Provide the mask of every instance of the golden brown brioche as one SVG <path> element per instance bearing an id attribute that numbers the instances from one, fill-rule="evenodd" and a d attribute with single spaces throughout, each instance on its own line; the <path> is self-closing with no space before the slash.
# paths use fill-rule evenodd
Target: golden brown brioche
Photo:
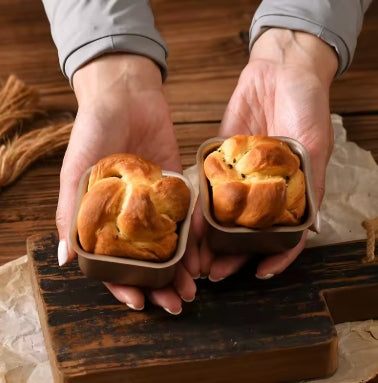
<path id="1" fill-rule="evenodd" d="M 306 203 L 304 175 L 300 168 L 300 161 L 297 155 L 293 153 L 287 144 L 275 138 L 263 136 L 236 135 L 225 140 L 221 146 L 206 157 L 203 165 L 206 176 L 211 183 L 213 210 L 215 217 L 221 224 L 229 226 L 244 226 L 257 229 L 264 228 L 274 225 L 294 225 L 299 224 L 304 213 Z"/>
<path id="2" fill-rule="evenodd" d="M 89 180 L 87 192 L 82 199 L 78 214 L 77 223 L 80 244 L 85 251 L 96 254 L 120 256 L 151 261 L 164 261 L 169 259 L 174 253 L 178 236 L 176 232 L 178 222 L 185 218 L 189 207 L 190 199 L 190 192 L 186 184 L 180 178 L 167 176 L 163 177 L 161 168 L 149 161 L 133 154 L 122 153 L 108 156 L 99 161 L 92 169 Z"/>

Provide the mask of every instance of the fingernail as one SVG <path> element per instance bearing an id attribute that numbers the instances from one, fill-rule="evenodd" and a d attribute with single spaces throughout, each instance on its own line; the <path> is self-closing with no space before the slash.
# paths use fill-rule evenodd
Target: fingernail
<path id="1" fill-rule="evenodd" d="M 64 265 L 67 261 L 68 257 L 67 244 L 66 240 L 61 240 L 58 245 L 58 262 L 59 266 L 60 266 Z"/>
<path id="2" fill-rule="evenodd" d="M 200 275 L 200 279 L 207 279 L 208 277 L 208 275 L 202 274 Z"/>
<path id="3" fill-rule="evenodd" d="M 217 282 L 221 281 L 225 279 L 225 277 L 221 277 L 215 278 L 210 275 L 209 275 L 208 279 L 212 282 Z"/>
<path id="4" fill-rule="evenodd" d="M 163 307 L 164 310 L 173 315 L 179 315 L 182 311 L 182 307 L 176 312 L 172 311 L 169 309 L 165 307 Z"/>
<path id="5" fill-rule="evenodd" d="M 137 307 L 130 303 L 126 303 L 126 304 L 129 308 L 133 310 L 140 311 L 144 309 L 144 306 L 140 307 Z"/>
<path id="6" fill-rule="evenodd" d="M 267 274 L 263 276 L 260 276 L 256 274 L 255 277 L 258 279 L 262 280 L 266 280 L 271 278 L 275 275 L 273 274 Z"/>
<path id="7" fill-rule="evenodd" d="M 193 280 L 196 280 L 200 278 L 200 274 L 199 274 L 195 276 L 194 275 Z"/>
<path id="8" fill-rule="evenodd" d="M 195 296 L 193 296 L 193 297 L 188 299 L 188 298 L 181 297 L 181 299 L 185 302 L 189 303 L 194 301 L 195 300 Z"/>

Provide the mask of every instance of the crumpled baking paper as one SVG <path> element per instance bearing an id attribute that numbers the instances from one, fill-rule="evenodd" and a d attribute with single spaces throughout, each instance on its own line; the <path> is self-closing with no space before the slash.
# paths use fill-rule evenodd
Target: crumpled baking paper
<path id="1" fill-rule="evenodd" d="M 325 193 L 320 212 L 320 235 L 310 232 L 307 242 L 307 247 L 312 247 L 356 240 L 362 240 L 366 238 L 366 233 L 361 224 L 365 219 L 378 217 L 378 166 L 370 152 L 362 149 L 354 142 L 347 141 L 347 134 L 343 126 L 341 117 L 337 115 L 332 115 L 332 123 L 334 128 L 335 146 L 329 163 L 327 167 Z"/>
<path id="2" fill-rule="evenodd" d="M 0 268 L 0 383 L 48 383 L 53 382 L 52 375 L 34 299 L 32 290 L 30 277 L 27 265 L 27 257 L 23 256 L 13 261 L 7 263 Z"/>
<path id="3" fill-rule="evenodd" d="M 311 383 L 360 383 L 367 382 L 375 377 L 378 373 L 378 320 L 369 320 L 361 322 L 349 322 L 336 325 L 337 335 L 338 333 L 339 348 L 338 361 L 339 365 L 336 373 L 331 377 L 326 379 L 312 380 Z"/>
<path id="4" fill-rule="evenodd" d="M 321 234 L 310 233 L 307 247 L 364 239 L 366 234 L 361 224 L 364 219 L 378 216 L 378 166 L 370 153 L 358 147 L 355 143 L 347 141 L 341 117 L 337 115 L 331 115 L 335 133 L 335 147 L 328 166 L 326 181 L 326 192 L 320 214 Z M 53 379 L 51 370 L 33 295 L 26 256 L 23 256 L 0 267 L 0 383 L 52 383 Z M 339 365 L 336 373 L 330 378 L 311 381 L 317 383 L 365 383 L 378 373 L 378 321 L 370 321 L 336 324 L 339 342 Z M 186 170 L 186 174 L 198 190 L 197 170 L 193 167 Z"/>

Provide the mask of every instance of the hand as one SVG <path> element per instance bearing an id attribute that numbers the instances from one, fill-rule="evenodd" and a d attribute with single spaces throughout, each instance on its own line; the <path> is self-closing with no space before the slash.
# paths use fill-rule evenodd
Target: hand
<path id="1" fill-rule="evenodd" d="M 319 207 L 323 197 L 326 167 L 333 147 L 333 133 L 330 119 L 329 100 L 329 89 L 337 68 L 337 58 L 331 47 L 316 37 L 309 34 L 280 29 L 269 29 L 257 40 L 252 49 L 249 62 L 241 74 L 236 88 L 226 109 L 219 134 L 226 137 L 238 134 L 260 134 L 272 136 L 284 136 L 294 138 L 303 144 L 310 156 L 316 196 Z M 209 276 L 209 280 L 218 281 L 238 270 L 248 259 L 247 255 L 214 256 L 203 241 L 200 252 L 200 273 Z M 281 254 L 272 254 L 261 261 L 257 268 L 256 277 L 265 279 L 280 273 L 295 260 L 304 248 L 307 232 L 305 232 L 299 244 L 294 248 Z"/>
<path id="2" fill-rule="evenodd" d="M 60 265 L 72 260 L 76 255 L 68 245 L 68 235 L 79 181 L 81 176 L 87 168 L 93 165 L 100 159 L 111 153 L 128 152 L 140 155 L 156 163 L 166 170 L 181 171 L 179 152 L 167 104 L 163 92 L 160 70 L 152 61 L 145 57 L 126 54 L 114 54 L 100 57 L 77 71 L 74 76 L 73 83 L 79 107 L 67 150 L 65 154 L 60 176 L 60 190 L 56 220 L 60 241 L 58 255 Z M 162 307 L 170 313 L 178 314 L 182 307 L 182 299 L 189 301 L 195 298 L 195 282 L 180 262 L 173 284 L 165 288 L 149 291 L 147 295 L 151 302 Z M 105 283 L 116 298 L 130 307 L 139 310 L 144 307 L 144 295 L 141 289 L 129 286 L 123 286 Z"/>

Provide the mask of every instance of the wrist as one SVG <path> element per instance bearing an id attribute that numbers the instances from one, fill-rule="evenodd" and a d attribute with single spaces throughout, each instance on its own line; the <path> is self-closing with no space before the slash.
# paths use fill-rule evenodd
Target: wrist
<path id="1" fill-rule="evenodd" d="M 158 89 L 162 89 L 162 79 L 159 67 L 150 59 L 144 56 L 122 53 L 104 55 L 90 62 L 75 72 L 73 79 L 73 85 L 75 93 L 79 106 L 84 103 L 99 97 L 104 99 L 104 95 L 111 98 L 131 92 L 140 92 L 145 90 Z"/>
<path id="2" fill-rule="evenodd" d="M 251 51 L 250 61 L 261 60 L 270 61 L 285 66 L 300 68 L 301 70 L 308 71 L 315 74 L 325 85 L 330 86 L 338 67 L 338 59 L 336 53 L 333 48 L 316 36 L 305 32 L 295 31 L 277 28 L 271 28 L 265 32 L 256 40 Z"/>

